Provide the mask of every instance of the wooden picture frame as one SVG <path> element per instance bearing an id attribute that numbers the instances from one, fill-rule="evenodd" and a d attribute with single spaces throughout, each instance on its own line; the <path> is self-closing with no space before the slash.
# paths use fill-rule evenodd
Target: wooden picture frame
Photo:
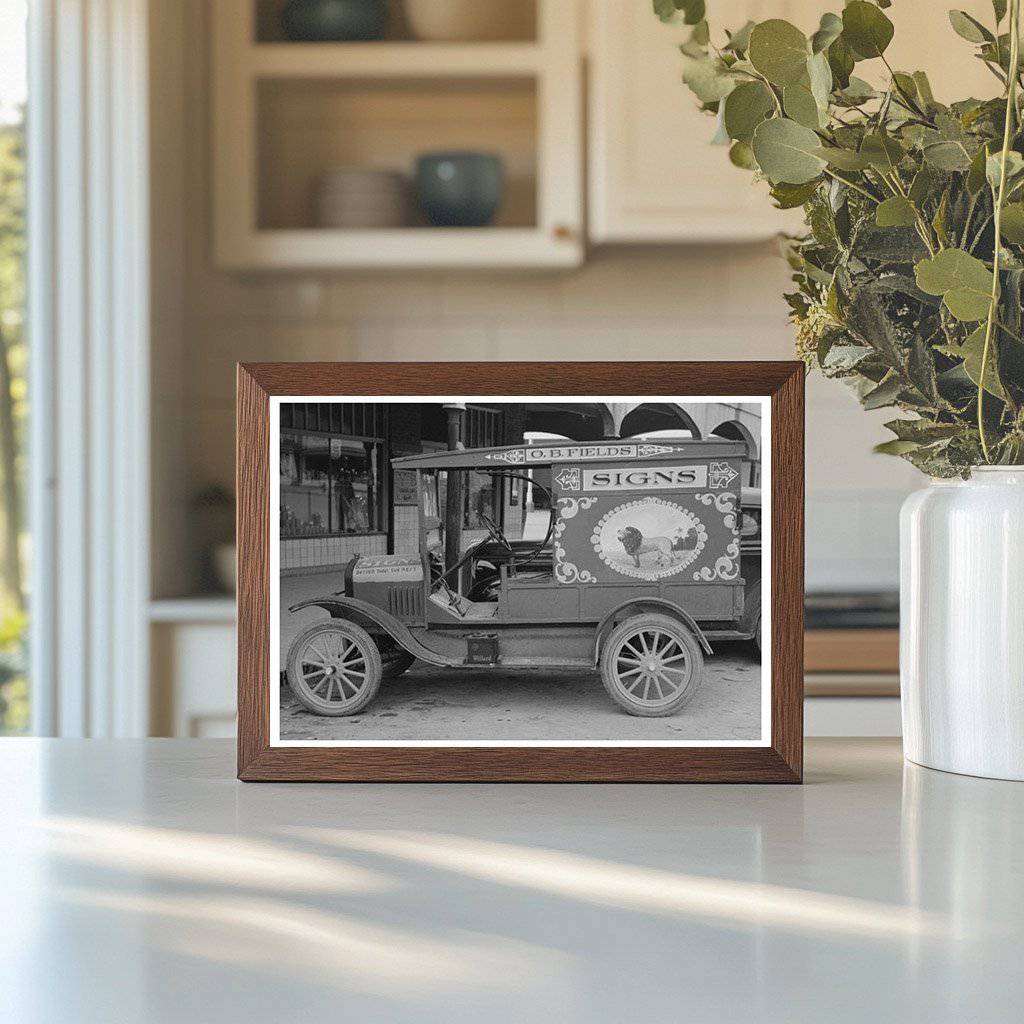
<path id="1" fill-rule="evenodd" d="M 285 363 L 239 364 L 237 374 L 238 703 L 238 778 L 245 781 L 798 782 L 802 779 L 804 512 L 804 366 L 796 361 L 702 362 Z M 272 453 L 270 399 L 300 396 L 366 401 L 379 396 L 624 396 L 760 396 L 770 410 L 771 519 L 770 523 L 770 636 L 763 642 L 770 655 L 770 735 L 760 746 L 586 746 L 279 746 L 271 743 L 271 518 L 270 514 Z"/>

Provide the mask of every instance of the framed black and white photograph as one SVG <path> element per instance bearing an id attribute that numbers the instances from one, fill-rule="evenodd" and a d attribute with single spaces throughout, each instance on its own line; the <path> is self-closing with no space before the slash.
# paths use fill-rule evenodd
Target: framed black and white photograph
<path id="1" fill-rule="evenodd" d="M 411 373 L 411 364 L 247 367 L 240 368 L 240 572 L 266 619 L 266 643 L 253 658 L 254 632 L 245 628 L 246 586 L 241 588 L 240 711 L 257 696 L 258 736 L 240 739 L 241 777 L 252 777 L 248 743 L 254 738 L 274 777 L 293 777 L 287 766 L 327 766 L 298 777 L 387 778 L 699 779 L 769 768 L 765 778 L 799 778 L 799 767 L 779 753 L 799 730 L 799 564 L 802 377 L 794 364 L 678 364 L 647 364 L 524 364 L 432 364 L 429 375 Z M 258 387 L 263 429 L 253 436 L 245 394 L 249 380 Z M 252 525 L 258 521 L 265 561 L 254 578 Z"/>

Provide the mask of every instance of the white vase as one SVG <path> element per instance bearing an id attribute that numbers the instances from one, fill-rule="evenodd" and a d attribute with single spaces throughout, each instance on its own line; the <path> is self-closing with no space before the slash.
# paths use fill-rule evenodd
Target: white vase
<path id="1" fill-rule="evenodd" d="M 1024 467 L 985 467 L 976 469 L 969 481 L 937 481 L 908 497 L 901 512 L 901 594 L 900 661 L 904 753 L 909 760 L 928 767 L 964 774 L 1024 781 Z"/>

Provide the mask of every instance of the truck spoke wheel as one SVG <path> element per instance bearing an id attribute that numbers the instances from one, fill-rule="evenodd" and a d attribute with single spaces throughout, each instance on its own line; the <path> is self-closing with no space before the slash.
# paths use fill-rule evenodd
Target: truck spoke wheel
<path id="1" fill-rule="evenodd" d="M 331 716 L 351 715 L 362 709 L 375 695 L 382 679 L 381 658 L 376 645 L 368 633 L 356 624 L 345 620 L 333 619 L 310 627 L 294 640 L 289 651 L 287 670 L 289 684 L 298 700 L 308 709 L 317 714 Z"/>
<path id="2" fill-rule="evenodd" d="M 671 714 L 683 706 L 694 695 L 703 673 L 703 655 L 698 641 L 685 625 L 668 615 L 642 614 L 628 619 L 615 628 L 605 643 L 601 661 L 602 677 L 606 689 L 615 701 L 631 714 L 650 717 Z"/>

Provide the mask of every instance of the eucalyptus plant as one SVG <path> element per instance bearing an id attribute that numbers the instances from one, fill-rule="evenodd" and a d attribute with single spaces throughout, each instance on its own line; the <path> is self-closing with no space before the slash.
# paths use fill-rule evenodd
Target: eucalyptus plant
<path id="1" fill-rule="evenodd" d="M 933 477 L 968 476 L 973 465 L 1024 463 L 1024 131 L 1021 126 L 1019 36 L 1020 0 L 993 0 L 989 25 L 958 9 L 949 12 L 950 28 L 966 41 L 993 76 L 998 96 L 939 103 L 924 72 L 894 70 L 886 57 L 895 29 L 885 12 L 892 0 L 851 0 L 840 13 L 825 13 L 811 36 L 783 19 L 749 22 L 714 43 L 703 0 L 653 0 L 659 18 L 692 26 L 683 47 L 683 79 L 705 111 L 719 119 L 716 141 L 729 144 L 729 160 L 768 182 L 772 199 L 779 208 L 803 207 L 808 232 L 784 242 L 797 290 L 786 296 L 797 331 L 797 351 L 808 366 L 850 384 L 866 409 L 893 407 L 905 414 L 886 424 L 895 436 L 876 450 L 904 458 Z M 877 89 L 855 73 L 867 62 L 875 63 L 886 85 Z"/>

